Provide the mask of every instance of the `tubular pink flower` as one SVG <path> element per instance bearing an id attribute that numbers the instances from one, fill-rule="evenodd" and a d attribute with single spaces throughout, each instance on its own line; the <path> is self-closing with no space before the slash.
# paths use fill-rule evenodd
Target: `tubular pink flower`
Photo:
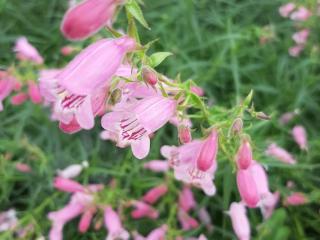
<path id="1" fill-rule="evenodd" d="M 292 130 L 292 135 L 296 143 L 299 145 L 300 149 L 305 150 L 309 149 L 308 148 L 307 140 L 307 136 L 306 131 L 304 127 L 300 125 L 296 125 Z"/>
<path id="2" fill-rule="evenodd" d="M 197 158 L 197 165 L 198 169 L 205 172 L 206 171 L 210 169 L 214 164 L 215 163 L 218 149 L 218 133 L 216 129 L 214 129 L 203 143 L 200 150 L 199 154 Z"/>
<path id="3" fill-rule="evenodd" d="M 166 233 L 168 229 L 167 225 L 162 225 L 162 226 L 151 231 L 148 236 L 147 236 L 145 240 L 164 240 L 166 235 Z"/>
<path id="4" fill-rule="evenodd" d="M 283 17 L 288 17 L 289 15 L 295 8 L 296 7 L 294 3 L 289 2 L 289 3 L 286 4 L 281 6 L 279 9 L 279 14 Z"/>
<path id="5" fill-rule="evenodd" d="M 87 232 L 90 226 L 91 221 L 95 212 L 96 212 L 95 208 L 90 208 L 84 212 L 81 217 L 78 227 L 79 232 L 83 233 Z"/>
<path id="6" fill-rule="evenodd" d="M 37 64 L 41 64 L 43 63 L 43 59 L 41 55 L 39 53 L 36 48 L 31 45 L 28 41 L 26 37 L 21 37 L 16 40 L 15 48 L 14 46 L 14 51 L 17 52 L 17 58 L 20 60 L 27 60 L 33 62 Z"/>
<path id="7" fill-rule="evenodd" d="M 159 197 L 160 198 L 167 193 L 168 189 L 168 187 L 164 184 L 162 184 L 149 190 L 143 197 L 143 201 L 149 204 L 153 204 L 158 201 Z"/>
<path id="8" fill-rule="evenodd" d="M 248 207 L 252 208 L 256 207 L 260 199 L 258 189 L 255 181 L 250 170 L 249 169 L 245 170 L 241 169 L 237 171 L 237 184 L 238 188 L 241 198 L 245 203 Z"/>
<path id="9" fill-rule="evenodd" d="M 296 21 L 305 21 L 309 19 L 312 15 L 312 14 L 307 8 L 303 7 L 299 7 L 296 11 L 292 12 L 290 16 L 290 19 Z"/>
<path id="10" fill-rule="evenodd" d="M 61 191 L 68 192 L 73 192 L 71 193 L 79 192 L 83 192 L 85 189 L 82 185 L 75 181 L 68 179 L 60 177 L 56 177 L 54 180 L 54 187 Z"/>
<path id="11" fill-rule="evenodd" d="M 181 209 L 179 209 L 178 214 L 178 219 L 181 225 L 182 229 L 187 231 L 188 230 L 194 229 L 198 227 L 199 225 L 198 221 L 194 218 L 189 215 L 188 213 Z"/>
<path id="12" fill-rule="evenodd" d="M 244 204 L 234 202 L 230 205 L 229 214 L 231 218 L 233 229 L 236 235 L 239 240 L 250 240 L 250 234 L 251 234 L 249 221 L 246 214 L 246 210 Z"/>
<path id="13" fill-rule="evenodd" d="M 201 87 L 195 86 L 191 86 L 190 88 L 191 92 L 192 92 L 201 97 L 202 96 L 204 96 L 204 91 Z"/>
<path id="14" fill-rule="evenodd" d="M 74 6 L 67 11 L 63 19 L 61 26 L 61 30 L 63 34 L 67 39 L 72 40 L 81 40 L 91 36 L 98 31 L 104 26 L 111 23 L 116 8 L 119 1 L 117 0 L 85 0 L 80 3 Z"/>
<path id="15" fill-rule="evenodd" d="M 252 150 L 250 144 L 248 140 L 244 139 L 242 142 L 237 154 L 237 165 L 239 169 L 246 169 L 251 165 L 252 161 Z"/>
<path id="16" fill-rule="evenodd" d="M 154 172 L 165 172 L 169 170 L 169 165 L 167 161 L 159 160 L 154 160 L 150 161 L 144 164 L 144 168 L 147 169 L 148 169 Z"/>
<path id="17" fill-rule="evenodd" d="M 265 155 L 271 156 L 284 163 L 289 164 L 296 164 L 296 161 L 291 154 L 284 149 L 280 147 L 274 143 L 273 143 L 269 145 L 265 153 L 267 154 Z"/>
<path id="18" fill-rule="evenodd" d="M 20 105 L 24 103 L 28 98 L 28 95 L 26 93 L 20 92 L 22 93 L 19 93 L 11 97 L 11 104 L 14 105 Z"/>
<path id="19" fill-rule="evenodd" d="M 308 202 L 308 199 L 303 193 L 299 192 L 295 192 L 285 198 L 284 203 L 285 206 L 297 206 L 305 204 Z"/>
<path id="20" fill-rule="evenodd" d="M 153 133 L 165 125 L 174 114 L 176 109 L 176 102 L 173 100 L 159 96 L 151 96 L 136 102 L 130 105 L 124 106 L 104 115 L 101 122 L 103 128 L 109 132 L 112 140 L 116 141 L 118 147 L 125 147 L 130 145 L 134 156 L 140 159 L 146 157 L 149 152 L 150 146 L 150 140 L 149 135 Z"/>
<path id="21" fill-rule="evenodd" d="M 185 143 L 189 143 L 192 139 L 192 137 L 191 132 L 189 127 L 184 125 L 182 125 L 178 127 L 178 134 L 180 143 L 185 144 Z"/>
<path id="22" fill-rule="evenodd" d="M 298 57 L 304 48 L 304 46 L 302 45 L 298 45 L 291 47 L 289 50 L 289 55 L 293 57 Z"/>
<path id="23" fill-rule="evenodd" d="M 199 209 L 198 214 L 199 219 L 201 223 L 205 225 L 208 231 L 211 232 L 214 230 L 214 227 L 212 223 L 211 218 L 209 213 L 205 207 L 203 207 Z"/>
<path id="24" fill-rule="evenodd" d="M 133 204 L 135 208 L 131 213 L 132 218 L 137 219 L 145 217 L 152 219 L 157 219 L 159 215 L 158 211 L 157 210 L 153 208 L 149 205 L 141 201 L 135 201 Z"/>
<path id="25" fill-rule="evenodd" d="M 303 44 L 301 45 L 305 44 L 309 36 L 310 32 L 310 30 L 308 29 L 304 29 L 300 31 L 293 34 L 292 38 L 295 42 L 297 44 Z"/>
<path id="26" fill-rule="evenodd" d="M 248 169 L 250 172 L 254 182 L 257 188 L 258 193 L 260 197 L 261 198 L 262 198 L 270 193 L 268 181 L 268 178 L 265 170 L 262 165 L 258 163 L 255 161 L 254 160 Z"/>
<path id="27" fill-rule="evenodd" d="M 186 212 L 188 212 L 196 207 L 196 203 L 194 198 L 193 193 L 190 187 L 184 186 L 182 190 L 179 195 L 179 207 Z"/>
<path id="28" fill-rule="evenodd" d="M 34 104 L 40 104 L 42 101 L 42 96 L 41 96 L 39 88 L 37 84 L 32 81 L 29 81 L 28 84 L 28 94 L 31 100 Z"/>
<path id="29" fill-rule="evenodd" d="M 260 206 L 261 211 L 264 219 L 266 219 L 270 218 L 280 198 L 280 193 L 278 192 L 274 192 L 276 193 L 268 193 L 262 200 Z"/>
<path id="30" fill-rule="evenodd" d="M 6 75 L 8 74 L 4 73 L 3 76 L 0 77 L 0 111 L 4 110 L 3 109 L 3 105 L 2 102 L 5 98 L 9 96 L 9 95 L 12 91 L 14 87 L 15 81 L 12 77 Z"/>
<path id="31" fill-rule="evenodd" d="M 106 239 L 107 240 L 117 240 L 117 239 L 121 240 L 125 240 L 129 239 L 129 234 L 123 227 L 119 216 L 112 208 L 108 206 L 109 207 L 105 207 L 104 212 L 104 219 L 105 225 L 108 231 L 108 235 Z"/>

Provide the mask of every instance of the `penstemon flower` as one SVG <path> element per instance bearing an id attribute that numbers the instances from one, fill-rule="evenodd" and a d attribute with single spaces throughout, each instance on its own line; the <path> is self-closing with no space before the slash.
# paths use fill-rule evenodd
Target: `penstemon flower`
<path id="1" fill-rule="evenodd" d="M 289 164 L 296 164 L 296 160 L 294 158 L 289 152 L 282 148 L 277 145 L 278 144 L 273 143 L 269 145 L 265 153 L 267 154 L 265 155 L 271 156 L 284 163 Z"/>
<path id="2" fill-rule="evenodd" d="M 16 42 L 14 49 L 13 49 L 16 53 L 16 55 L 19 60 L 28 61 L 32 62 L 36 64 L 42 64 L 44 61 L 42 57 L 39 53 L 36 48 L 29 43 L 26 37 L 21 37 L 17 39 Z"/>
<path id="3" fill-rule="evenodd" d="M 247 217 L 246 212 L 245 206 L 241 203 L 239 203 L 233 202 L 230 206 L 230 208 L 228 214 L 230 215 L 232 223 L 233 229 L 239 240 L 249 240 L 250 238 L 250 234 L 251 234 L 249 221 Z"/>
<path id="4" fill-rule="evenodd" d="M 308 148 L 307 140 L 307 136 L 306 131 L 304 127 L 300 125 L 296 125 L 292 130 L 292 135 L 295 141 L 299 146 L 301 150 L 307 150 Z"/>
<path id="5" fill-rule="evenodd" d="M 108 234 L 106 240 L 125 240 L 129 239 L 129 234 L 123 227 L 119 216 L 110 206 L 106 206 L 104 210 L 104 219 L 105 225 L 108 231 Z"/>
<path id="6" fill-rule="evenodd" d="M 279 14 L 283 17 L 289 17 L 290 14 L 295 8 L 296 7 L 294 3 L 290 2 L 286 4 L 281 6 L 279 9 Z"/>
<path id="7" fill-rule="evenodd" d="M 8 75 L 5 71 L 2 75 L 4 76 L 0 76 L 0 111 L 4 110 L 3 109 L 3 105 L 2 101 L 7 97 L 8 97 L 13 90 L 14 88 L 15 82 L 13 78 L 9 76 Z"/>

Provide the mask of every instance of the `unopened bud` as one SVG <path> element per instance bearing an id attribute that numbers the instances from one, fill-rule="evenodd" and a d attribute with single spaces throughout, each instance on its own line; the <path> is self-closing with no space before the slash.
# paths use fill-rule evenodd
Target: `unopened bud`
<path id="1" fill-rule="evenodd" d="M 114 105 L 120 102 L 122 98 L 122 91 L 119 89 L 117 88 L 113 90 L 109 98 L 108 104 L 109 103 L 110 105 Z"/>
<path id="2" fill-rule="evenodd" d="M 252 158 L 252 152 L 250 144 L 248 140 L 244 139 L 245 140 L 242 140 L 241 146 L 240 146 L 236 157 L 237 159 L 237 164 L 239 169 L 247 169 L 251 164 L 253 159 Z"/>
<path id="3" fill-rule="evenodd" d="M 179 126 L 178 130 L 178 134 L 180 143 L 184 144 L 189 143 L 192 139 L 192 137 L 191 132 L 189 127 L 184 125 L 180 125 L 182 126 Z"/>
<path id="4" fill-rule="evenodd" d="M 257 118 L 263 120 L 270 120 L 271 118 L 271 117 L 263 112 L 257 112 L 256 115 Z"/>
<path id="5" fill-rule="evenodd" d="M 158 77 L 156 72 L 149 68 L 143 68 L 142 73 L 142 77 L 144 81 L 148 84 L 152 85 L 152 86 L 156 85 L 158 81 Z"/>
<path id="6" fill-rule="evenodd" d="M 229 131 L 229 135 L 236 135 L 240 133 L 241 133 L 241 132 L 243 128 L 243 122 L 241 118 L 236 118 L 233 123 Z"/>

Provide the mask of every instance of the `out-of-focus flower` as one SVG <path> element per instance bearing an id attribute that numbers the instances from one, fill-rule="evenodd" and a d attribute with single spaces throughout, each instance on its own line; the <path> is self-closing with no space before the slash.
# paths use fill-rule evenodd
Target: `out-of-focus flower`
<path id="1" fill-rule="evenodd" d="M 251 164 L 253 159 L 252 158 L 252 150 L 250 144 L 248 140 L 244 139 L 241 144 L 239 148 L 238 152 L 236 156 L 236 160 L 238 168 L 241 169 L 247 169 Z"/>
<path id="2" fill-rule="evenodd" d="M 304 46 L 302 45 L 298 45 L 294 46 L 290 48 L 289 49 L 289 55 L 293 57 L 298 57 L 304 48 Z"/>
<path id="3" fill-rule="evenodd" d="M 67 45 L 63 47 L 60 49 L 61 54 L 65 56 L 68 56 L 74 53 L 77 49 L 74 47 L 70 45 Z"/>
<path id="4" fill-rule="evenodd" d="M 35 47 L 31 45 L 28 41 L 26 37 L 21 37 L 17 39 L 15 45 L 14 50 L 16 53 L 18 59 L 21 60 L 25 60 L 33 62 L 37 64 L 42 64 L 44 60 Z"/>
<path id="5" fill-rule="evenodd" d="M 60 177 L 56 177 L 54 180 L 54 187 L 60 190 L 61 191 L 74 193 L 77 192 L 84 192 L 85 188 L 80 184 L 77 182 L 66 178 Z"/>
<path id="6" fill-rule="evenodd" d="M 300 31 L 293 34 L 292 38 L 295 42 L 297 44 L 303 44 L 301 45 L 305 44 L 309 36 L 310 32 L 310 30 L 308 29 L 304 29 Z"/>
<path id="7" fill-rule="evenodd" d="M 171 99 L 159 96 L 152 96 L 143 99 L 132 104 L 128 104 L 119 108 L 115 109 L 111 112 L 104 115 L 102 119 L 102 127 L 110 133 L 109 138 L 117 143 L 117 146 L 122 148 L 130 145 L 134 156 L 141 159 L 148 155 L 150 148 L 150 140 L 149 135 L 156 131 L 166 124 L 175 113 L 177 102 Z"/>
<path id="8" fill-rule="evenodd" d="M 166 233 L 168 229 L 167 225 L 162 225 L 162 226 L 153 230 L 149 233 L 147 237 L 144 237 L 137 233 L 134 233 L 134 240 L 164 240 L 165 238 Z"/>
<path id="9" fill-rule="evenodd" d="M 199 222 L 194 218 L 192 217 L 186 212 L 182 209 L 179 209 L 178 214 L 178 219 L 181 225 L 182 229 L 187 231 L 193 229 L 197 228 L 199 226 Z"/>
<path id="10" fill-rule="evenodd" d="M 307 140 L 307 136 L 306 131 L 304 127 L 300 125 L 296 125 L 292 130 L 292 135 L 296 143 L 299 145 L 300 149 L 305 150 L 309 149 L 308 148 Z"/>
<path id="11" fill-rule="evenodd" d="M 214 227 L 212 223 L 211 218 L 209 213 L 205 207 L 203 207 L 199 209 L 198 214 L 199 219 L 201 223 L 205 225 L 208 231 L 211 232 L 214 230 Z"/>
<path id="12" fill-rule="evenodd" d="M 22 92 L 19 93 L 11 97 L 11 104 L 14 105 L 20 105 L 24 103 L 28 98 L 28 95 L 26 93 Z"/>
<path id="13" fill-rule="evenodd" d="M 273 193 L 269 193 L 266 195 L 265 195 L 260 204 L 260 208 L 264 219 L 266 219 L 270 218 L 276 206 L 279 201 L 280 197 L 280 193 L 279 192 L 275 192 Z"/>
<path id="14" fill-rule="evenodd" d="M 295 192 L 285 198 L 284 201 L 284 205 L 287 206 L 297 206 L 305 204 L 308 202 L 308 198 L 303 193 L 299 192 Z"/>
<path id="15" fill-rule="evenodd" d="M 120 1 L 118 0 L 85 0 L 80 3 L 74 6 L 67 11 L 63 19 L 61 26 L 61 30 L 63 34 L 67 39 L 74 40 L 81 40 L 91 36 L 98 31 L 105 25 L 110 25 L 115 11 L 117 6 Z"/>
<path id="16" fill-rule="evenodd" d="M 13 209 L 8 210 L 3 212 L 0 212 L 0 232 L 9 231 L 7 230 L 12 230 L 17 226 L 18 222 L 18 220 L 16 216 L 16 211 Z"/>
<path id="17" fill-rule="evenodd" d="M 15 168 L 19 171 L 23 173 L 29 173 L 33 170 L 31 168 L 28 164 L 22 163 L 16 163 L 15 166 Z"/>
<path id="18" fill-rule="evenodd" d="M 286 124 L 292 120 L 297 114 L 296 112 L 287 112 L 283 114 L 282 114 L 279 119 L 279 122 L 282 124 Z"/>
<path id="19" fill-rule="evenodd" d="M 11 77 L 5 72 L 6 73 L 1 74 L 0 81 L 0 111 L 4 110 L 3 109 L 3 105 L 2 101 L 7 97 L 8 97 L 10 93 L 11 93 L 14 88 L 15 82 L 13 78 Z"/>
<path id="20" fill-rule="evenodd" d="M 281 6 L 279 9 L 279 14 L 283 17 L 288 17 L 289 15 L 295 8 L 296 7 L 294 3 L 289 2 L 289 3 L 286 4 Z"/>
<path id="21" fill-rule="evenodd" d="M 148 169 L 154 172 L 165 172 L 169 170 L 169 166 L 168 161 L 160 160 L 153 160 L 151 161 L 150 161 L 144 164 L 144 168 Z"/>
<path id="22" fill-rule="evenodd" d="M 250 238 L 250 234 L 251 234 L 249 221 L 247 217 L 246 212 L 245 206 L 241 203 L 239 203 L 233 202 L 230 206 L 230 208 L 228 214 L 230 215 L 234 232 L 239 240 L 249 240 Z"/>
<path id="23" fill-rule="evenodd" d="M 58 169 L 57 171 L 59 176 L 63 178 L 68 178 L 68 179 L 77 177 L 82 171 L 83 169 L 88 167 L 88 165 L 89 165 L 87 161 L 84 161 L 80 164 L 73 164 L 69 166 L 62 170 Z"/>
<path id="24" fill-rule="evenodd" d="M 159 215 L 158 211 L 146 203 L 145 203 L 141 201 L 135 201 L 134 200 L 133 205 L 135 208 L 131 213 L 132 218 L 137 219 L 145 217 L 152 219 L 157 219 Z"/>
<path id="25" fill-rule="evenodd" d="M 242 170 L 244 169 L 239 169 L 237 172 L 237 184 L 238 188 L 241 198 L 245 203 L 248 207 L 252 208 L 256 207 L 260 199 L 257 185 L 251 172 L 250 169 Z"/>
<path id="26" fill-rule="evenodd" d="M 189 212 L 190 210 L 195 208 L 196 207 L 196 203 L 192 192 L 191 188 L 185 185 L 179 195 L 179 208 L 185 211 L 185 212 Z"/>
<path id="27" fill-rule="evenodd" d="M 105 225 L 108 231 L 108 235 L 106 239 L 107 240 L 126 240 L 130 237 L 128 232 L 123 228 L 119 215 L 109 206 L 107 207 L 105 207 L 104 214 L 104 219 Z"/>
<path id="28" fill-rule="evenodd" d="M 271 156 L 284 163 L 289 164 L 295 164 L 296 162 L 296 161 L 291 154 L 284 149 L 278 146 L 277 144 L 273 143 L 269 145 L 265 153 L 267 154 L 265 155 Z"/>
<path id="29" fill-rule="evenodd" d="M 308 18 L 312 16 L 312 13 L 306 8 L 302 6 L 300 7 L 295 11 L 291 13 L 290 18 L 295 21 L 304 21 L 308 20 Z"/>
<path id="30" fill-rule="evenodd" d="M 28 84 L 28 94 L 31 101 L 35 104 L 40 104 L 42 101 L 42 97 L 40 93 L 39 87 L 38 86 L 35 82 L 31 81 L 29 81 Z"/>
<path id="31" fill-rule="evenodd" d="M 143 201 L 149 204 L 153 204 L 158 201 L 159 197 L 160 198 L 167 193 L 168 189 L 166 185 L 164 184 L 162 184 L 149 190 L 143 197 Z"/>
<path id="32" fill-rule="evenodd" d="M 201 97 L 202 96 L 204 95 L 204 91 L 201 87 L 195 86 L 191 86 L 190 88 L 191 92 L 192 92 Z"/>

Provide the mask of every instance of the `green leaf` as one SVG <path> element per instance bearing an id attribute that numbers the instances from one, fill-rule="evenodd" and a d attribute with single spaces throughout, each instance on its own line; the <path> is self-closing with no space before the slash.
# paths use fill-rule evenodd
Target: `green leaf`
<path id="1" fill-rule="evenodd" d="M 168 52 L 159 52 L 152 54 L 150 57 L 150 64 L 152 68 L 153 66 L 153 68 L 157 66 L 163 62 L 167 57 L 172 55 L 172 53 Z"/>
<path id="2" fill-rule="evenodd" d="M 143 13 L 138 3 L 134 0 L 129 0 L 125 7 L 128 12 L 138 21 L 142 24 L 145 28 L 150 29 L 150 28 L 143 15 Z"/>

